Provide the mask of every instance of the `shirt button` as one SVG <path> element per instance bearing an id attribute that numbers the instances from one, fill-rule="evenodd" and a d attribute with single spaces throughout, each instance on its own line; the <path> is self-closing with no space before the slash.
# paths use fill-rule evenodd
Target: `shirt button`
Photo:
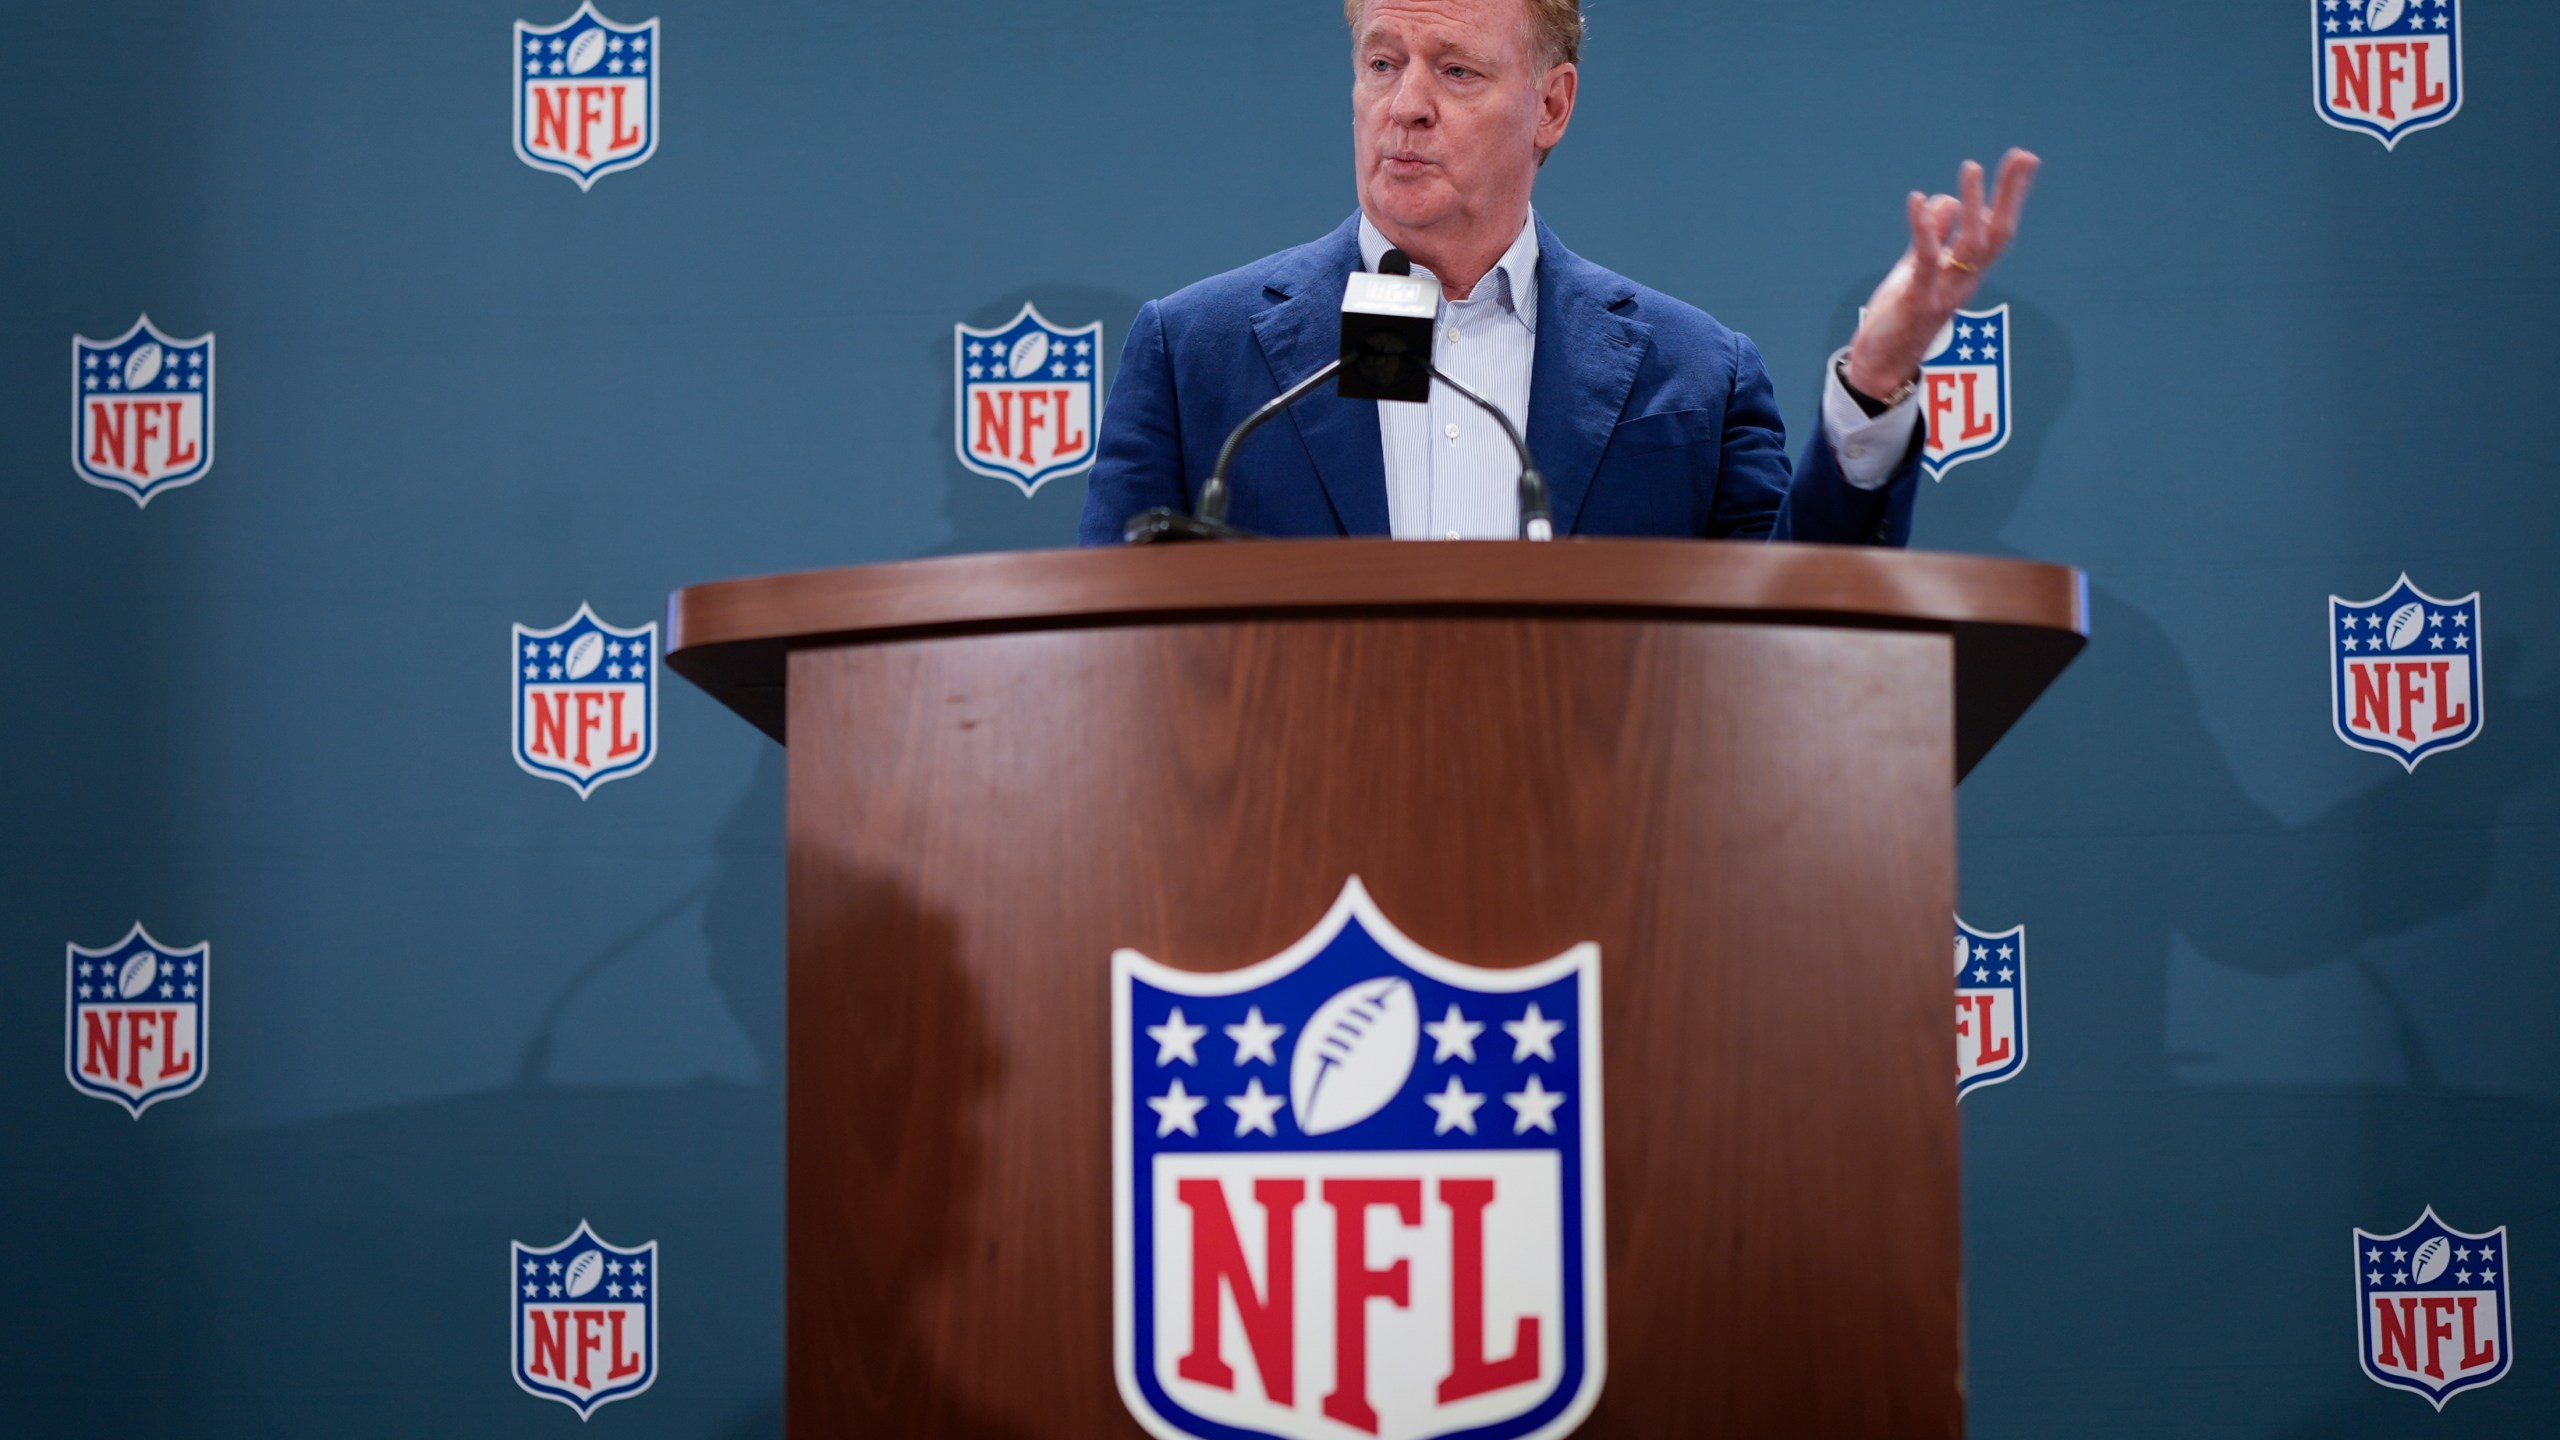
<path id="1" fill-rule="evenodd" d="M 1447 532 L 1446 539 L 1454 541 L 1461 539 L 1460 531 L 1452 530 Z"/>
<path id="2" fill-rule="evenodd" d="M 1859 445 L 1854 445 L 1847 448 L 1845 452 L 1848 458 L 1863 458 L 1866 452 L 1866 447 Z"/>
<path id="3" fill-rule="evenodd" d="M 1449 442 L 1456 442 L 1460 437 L 1460 427 L 1453 423 L 1446 426 L 1444 433 Z"/>
<path id="4" fill-rule="evenodd" d="M 1451 346 L 1457 345 L 1462 338 L 1462 334 L 1454 329 L 1448 332 L 1448 341 Z"/>

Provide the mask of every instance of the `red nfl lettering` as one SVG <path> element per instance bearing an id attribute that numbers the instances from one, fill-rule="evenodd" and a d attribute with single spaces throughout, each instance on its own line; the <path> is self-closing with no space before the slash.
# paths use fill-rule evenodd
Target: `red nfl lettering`
<path id="1" fill-rule="evenodd" d="M 2362 1363 L 2369 1377 L 2384 1386 L 2415 1391 L 2441 1410 L 2453 1394 L 2503 1378 L 2510 1365 L 2512 1315 L 2508 1309 L 2510 1254 L 2504 1227 L 2477 1235 L 2452 1229 L 2428 1209 L 2415 1224 L 2393 1236 L 2354 1231 L 2359 1324 L 2363 1340 Z"/>
<path id="2" fill-rule="evenodd" d="M 124 491 L 142 505 L 162 491 L 186 486 L 203 477 L 211 464 L 214 338 L 211 333 L 184 340 L 160 333 L 145 316 L 122 335 L 105 342 L 73 337 L 73 465 L 88 483 Z"/>
<path id="3" fill-rule="evenodd" d="M 2453 0 L 2311 0 L 2315 48 L 2315 109 L 2330 125 L 2371 135 L 2390 149 L 2408 132 L 2445 123 L 2460 110 L 2462 78 L 2460 5 Z"/>
<path id="4" fill-rule="evenodd" d="M 548 26 L 516 21 L 511 56 L 515 117 L 514 145 L 519 158 L 530 166 L 567 175 L 585 190 L 603 175 L 642 164 L 654 153 L 657 141 L 662 52 L 659 20 L 626 25 L 606 19 L 587 1 L 567 20 Z"/>
<path id="5" fill-rule="evenodd" d="M 1289 951 L 1252 967 L 1216 974 L 1175 970 L 1126 950 L 1115 955 L 1116 1369 L 1129 1410 L 1157 1440 L 1374 1436 L 1382 1440 L 1554 1440 L 1578 1427 L 1596 1400 L 1603 1370 L 1598 1123 L 1597 949 L 1585 945 L 1541 965 L 1491 972 L 1439 958 L 1396 933 L 1354 880 L 1325 920 Z"/>
<path id="6" fill-rule="evenodd" d="M 1073 330 L 1052 325 L 1027 303 L 1008 324 L 990 329 L 955 326 L 956 448 L 961 461 L 971 471 L 1012 481 L 1028 496 L 1050 479 L 1090 467 L 1095 455 L 1093 433 L 1100 412 L 1102 331 L 1099 321 Z"/>
<path id="7" fill-rule="evenodd" d="M 67 948 L 65 1073 L 77 1090 L 124 1105 L 136 1119 L 153 1103 L 193 1091 L 204 1081 L 210 982 L 210 946 L 171 949 L 153 940 L 137 924 L 124 940 L 103 949 Z"/>

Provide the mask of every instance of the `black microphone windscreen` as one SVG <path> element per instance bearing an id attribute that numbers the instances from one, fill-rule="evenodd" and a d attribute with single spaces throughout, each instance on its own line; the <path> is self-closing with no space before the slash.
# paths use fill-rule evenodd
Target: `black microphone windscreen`
<path id="1" fill-rule="evenodd" d="M 1412 267 L 1409 257 L 1399 249 L 1391 248 L 1380 258 L 1377 273 L 1395 275 L 1411 275 Z"/>

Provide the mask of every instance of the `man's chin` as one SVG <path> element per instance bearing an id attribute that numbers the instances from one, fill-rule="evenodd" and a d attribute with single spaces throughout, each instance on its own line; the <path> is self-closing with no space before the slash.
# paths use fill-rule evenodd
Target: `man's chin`
<path id="1" fill-rule="evenodd" d="M 1424 177 L 1416 181 L 1402 182 L 1382 177 L 1363 197 L 1364 208 L 1376 223 L 1412 231 L 1425 230 L 1447 218 L 1453 208 L 1454 197 L 1446 183 L 1435 177 Z"/>

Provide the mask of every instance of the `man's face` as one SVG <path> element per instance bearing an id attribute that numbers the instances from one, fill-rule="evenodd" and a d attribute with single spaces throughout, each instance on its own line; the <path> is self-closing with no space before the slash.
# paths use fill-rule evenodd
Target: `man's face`
<path id="1" fill-rule="evenodd" d="M 1548 67 L 1532 36 L 1527 0 L 1370 0 L 1354 39 L 1357 183 L 1362 207 L 1381 223 L 1417 232 L 1519 223 L 1532 188 L 1540 151 L 1560 140 L 1573 101 L 1571 66 Z"/>

